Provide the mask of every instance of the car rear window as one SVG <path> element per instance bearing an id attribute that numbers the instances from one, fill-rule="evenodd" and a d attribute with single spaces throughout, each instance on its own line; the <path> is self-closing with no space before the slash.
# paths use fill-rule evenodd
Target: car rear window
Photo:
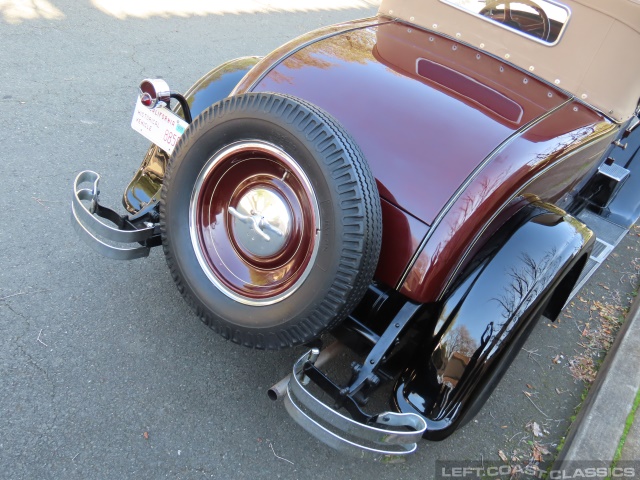
<path id="1" fill-rule="evenodd" d="M 538 42 L 552 46 L 558 42 L 568 22 L 570 15 L 569 8 L 559 3 L 547 0 L 440 0 L 457 8 Z"/>

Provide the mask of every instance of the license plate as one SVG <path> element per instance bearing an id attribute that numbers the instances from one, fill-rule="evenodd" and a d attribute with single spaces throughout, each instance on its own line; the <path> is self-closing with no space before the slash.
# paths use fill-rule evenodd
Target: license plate
<path id="1" fill-rule="evenodd" d="M 171 154 L 178 140 L 189 124 L 170 110 L 164 107 L 158 107 L 151 109 L 144 106 L 138 97 L 131 124 L 132 128 L 169 154 Z"/>

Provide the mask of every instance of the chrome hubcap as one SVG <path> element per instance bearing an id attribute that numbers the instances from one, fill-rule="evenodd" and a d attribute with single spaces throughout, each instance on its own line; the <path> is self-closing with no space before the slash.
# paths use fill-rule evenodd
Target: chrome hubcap
<path id="1" fill-rule="evenodd" d="M 278 193 L 266 188 L 256 188 L 251 190 L 241 198 L 236 208 L 229 206 L 228 211 L 234 218 L 233 223 L 234 235 L 237 242 L 251 254 L 261 257 L 273 256 L 282 250 L 290 237 L 292 212 L 284 199 Z"/>

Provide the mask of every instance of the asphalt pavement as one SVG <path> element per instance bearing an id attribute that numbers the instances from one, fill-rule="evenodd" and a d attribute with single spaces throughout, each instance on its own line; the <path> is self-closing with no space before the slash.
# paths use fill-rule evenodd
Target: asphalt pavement
<path id="1" fill-rule="evenodd" d="M 80 170 L 91 169 L 101 173 L 101 202 L 118 208 L 123 190 L 146 152 L 148 142 L 129 127 L 139 81 L 146 77 L 164 77 L 174 90 L 184 91 L 203 74 L 224 61 L 244 55 L 263 55 L 297 35 L 321 26 L 375 14 L 370 2 L 352 0 L 346 9 L 340 0 L 310 3 L 285 1 L 206 2 L 195 0 L 176 2 L 105 0 L 0 0 L 0 118 L 3 128 L 0 155 L 0 473 L 1 479 L 226 478 L 325 478 L 432 479 L 437 459 L 499 461 L 503 454 L 511 461 L 529 456 L 536 442 L 543 446 L 549 462 L 569 426 L 575 407 L 580 403 L 583 384 L 570 375 L 569 364 L 595 300 L 627 304 L 638 280 L 632 262 L 640 257 L 639 236 L 630 233 L 607 266 L 585 287 L 583 301 L 577 300 L 557 325 L 541 322 L 488 403 L 477 418 L 444 442 L 419 444 L 419 451 L 404 464 L 384 465 L 343 456 L 310 437 L 289 418 L 282 404 L 269 401 L 266 388 L 287 374 L 304 348 L 275 353 L 252 351 L 224 341 L 200 323 L 175 288 L 159 248 L 146 259 L 122 263 L 97 256 L 78 239 L 70 223 L 70 201 L 73 179 Z M 532 421 L 541 427 L 541 436 L 533 436 Z M 264 5 L 280 6 L 264 13 Z"/>

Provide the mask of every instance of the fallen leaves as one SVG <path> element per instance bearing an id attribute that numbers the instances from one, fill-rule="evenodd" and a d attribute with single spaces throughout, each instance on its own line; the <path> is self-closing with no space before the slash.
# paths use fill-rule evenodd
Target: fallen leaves
<path id="1" fill-rule="evenodd" d="M 550 451 L 544 446 L 538 443 L 539 442 L 534 442 L 532 449 L 532 453 L 531 455 L 534 461 L 535 461 L 539 463 L 543 461 L 543 455 L 550 455 Z"/>
<path id="2" fill-rule="evenodd" d="M 594 300 L 589 308 L 591 315 L 591 321 L 585 323 L 580 334 L 584 340 L 580 345 L 584 350 L 578 353 L 569 360 L 569 368 L 572 376 L 587 383 L 592 383 L 595 379 L 597 371 L 595 358 L 608 351 L 615 339 L 615 335 L 621 324 L 620 319 L 625 315 L 625 308 L 618 303 L 611 303 L 604 301 Z"/>
<path id="3" fill-rule="evenodd" d="M 550 434 L 546 427 L 553 420 L 541 424 L 534 421 L 530 421 L 525 426 L 526 432 L 521 432 L 517 433 L 508 440 L 511 441 L 516 437 L 520 437 L 514 449 L 507 451 L 499 450 L 498 455 L 502 461 L 511 468 L 512 478 L 521 478 L 522 472 L 540 472 L 544 461 L 544 456 L 551 455 L 549 448 L 552 444 L 543 444 L 542 438 Z M 543 478 L 536 475 L 535 478 Z"/>
<path id="4" fill-rule="evenodd" d="M 569 361 L 569 367 L 571 374 L 575 379 L 583 381 L 587 383 L 592 383 L 595 379 L 597 371 L 595 367 L 595 363 L 590 352 L 581 354 L 577 355 Z"/>
<path id="5" fill-rule="evenodd" d="M 544 456 L 552 455 L 550 451 L 546 446 L 535 440 L 526 442 L 531 451 L 514 449 L 510 457 L 502 450 L 498 450 L 498 455 L 505 464 L 510 465 L 512 473 L 517 475 L 512 478 L 519 478 L 516 473 L 526 471 L 540 471 L 540 465 L 544 460 Z"/>

